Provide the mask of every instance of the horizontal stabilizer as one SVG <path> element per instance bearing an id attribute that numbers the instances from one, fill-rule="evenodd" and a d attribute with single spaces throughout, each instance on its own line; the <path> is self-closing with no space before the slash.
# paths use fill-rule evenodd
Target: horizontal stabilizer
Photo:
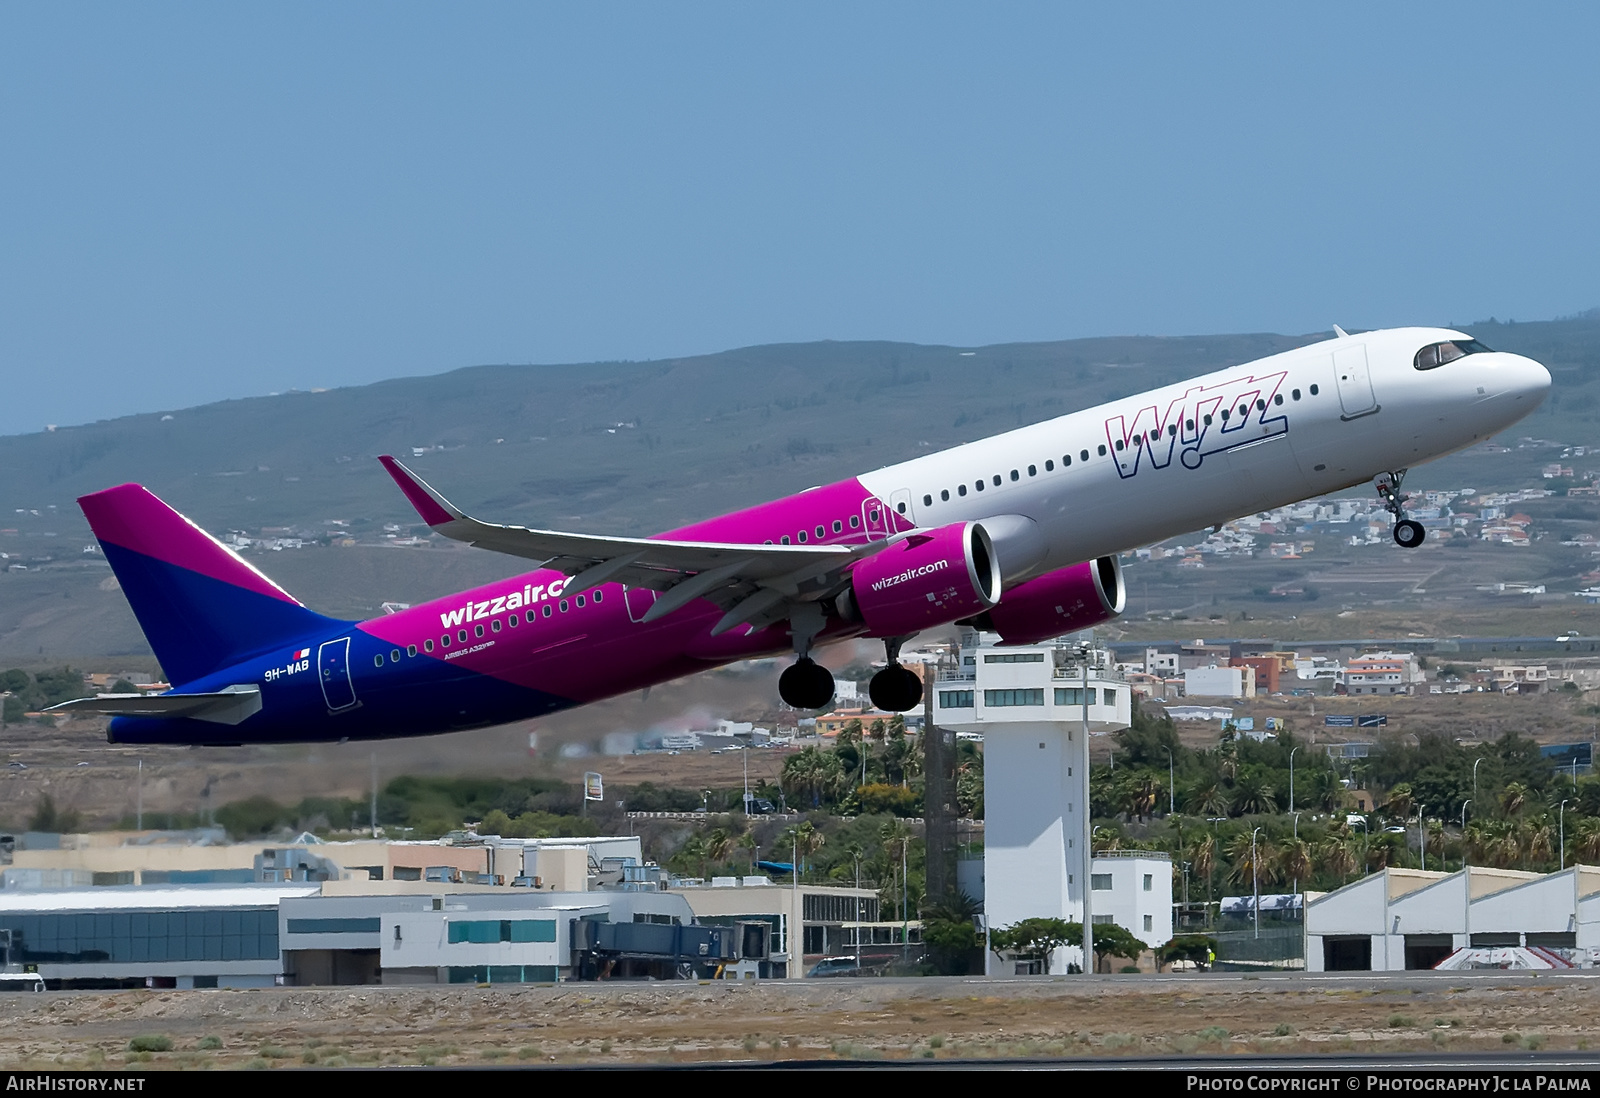
<path id="1" fill-rule="evenodd" d="M 174 693 L 152 695 L 134 694 L 100 694 L 95 697 L 71 700 L 48 708 L 44 712 L 93 713 L 115 716 L 159 718 L 189 718 L 230 725 L 237 725 L 263 708 L 258 685 L 232 685 L 219 692 L 186 694 Z"/>

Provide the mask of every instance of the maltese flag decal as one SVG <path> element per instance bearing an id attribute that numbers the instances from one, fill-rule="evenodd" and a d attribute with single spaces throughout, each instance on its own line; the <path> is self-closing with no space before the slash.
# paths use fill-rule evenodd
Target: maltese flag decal
<path id="1" fill-rule="evenodd" d="M 307 658 L 310 653 L 310 648 L 304 649 L 296 650 L 292 658 L 296 661 Z"/>

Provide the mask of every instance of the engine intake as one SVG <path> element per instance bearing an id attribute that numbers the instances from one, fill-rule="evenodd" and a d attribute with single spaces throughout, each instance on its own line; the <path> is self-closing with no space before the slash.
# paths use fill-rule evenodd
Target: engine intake
<path id="1" fill-rule="evenodd" d="M 905 635 L 979 613 L 995 605 L 1001 590 L 1001 576 L 991 540 L 979 523 L 967 522 L 915 533 L 856 564 L 849 589 L 837 600 L 841 615 L 867 624 L 870 635 L 885 637 Z"/>
<path id="2" fill-rule="evenodd" d="M 1000 634 L 1004 645 L 1030 644 L 1097 625 L 1119 616 L 1126 609 L 1126 589 L 1119 561 L 1114 557 L 1102 557 L 1047 573 L 1005 592 L 999 603 L 972 621 L 980 628 Z"/>

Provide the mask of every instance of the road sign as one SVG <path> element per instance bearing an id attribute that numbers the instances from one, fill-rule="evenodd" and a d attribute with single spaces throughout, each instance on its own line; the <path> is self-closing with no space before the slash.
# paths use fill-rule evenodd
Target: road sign
<path id="1" fill-rule="evenodd" d="M 1375 727 L 1386 726 L 1388 722 L 1386 714 L 1367 714 L 1358 716 L 1358 725 L 1361 727 Z"/>
<path id="2" fill-rule="evenodd" d="M 604 800 L 602 775 L 596 772 L 587 772 L 584 776 L 585 788 L 584 799 L 592 801 Z"/>
<path id="3" fill-rule="evenodd" d="M 1355 717 L 1351 715 L 1327 715 L 1324 719 L 1325 726 L 1330 727 L 1355 727 Z"/>

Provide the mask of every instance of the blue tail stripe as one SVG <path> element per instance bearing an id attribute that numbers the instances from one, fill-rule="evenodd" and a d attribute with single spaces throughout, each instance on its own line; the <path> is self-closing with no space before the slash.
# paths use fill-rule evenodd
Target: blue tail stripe
<path id="1" fill-rule="evenodd" d="M 233 585 L 107 542 L 102 548 L 168 680 L 175 685 L 188 684 L 218 669 L 245 661 L 256 655 L 337 630 L 346 624 L 294 604 Z"/>

